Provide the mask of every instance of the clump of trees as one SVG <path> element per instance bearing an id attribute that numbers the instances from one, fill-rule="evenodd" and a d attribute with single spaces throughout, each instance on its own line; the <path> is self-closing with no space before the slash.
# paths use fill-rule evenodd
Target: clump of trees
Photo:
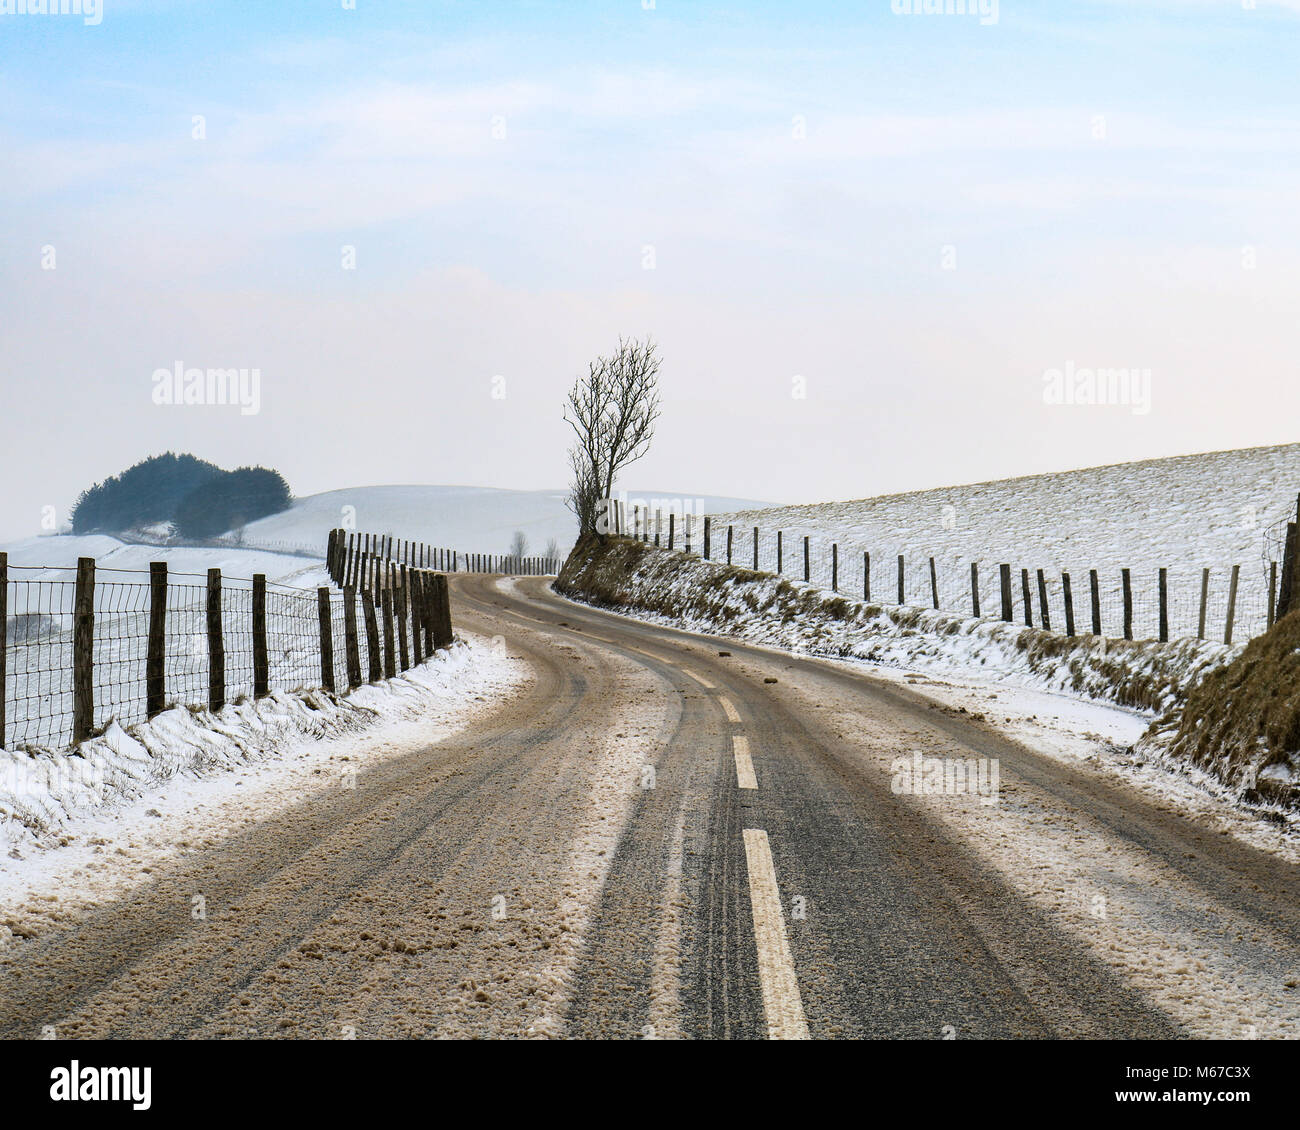
<path id="1" fill-rule="evenodd" d="M 567 504 L 578 520 L 580 537 L 595 533 L 603 536 L 607 529 L 600 521 L 613 492 L 614 483 L 619 473 L 646 453 L 653 436 L 654 424 L 659 415 L 658 376 L 660 361 L 655 343 L 648 336 L 644 341 L 620 338 L 617 351 L 609 357 L 601 356 L 589 364 L 588 374 L 576 381 L 566 401 L 564 417 L 574 431 L 575 441 L 569 453 L 572 481 Z"/>
<path id="2" fill-rule="evenodd" d="M 288 508 L 293 499 L 287 483 L 279 472 L 263 467 L 242 467 L 231 472 L 188 454 L 167 453 L 141 461 L 127 470 L 81 492 L 70 518 L 74 533 L 119 532 L 170 522 L 178 533 L 191 537 L 212 537 Z"/>
<path id="3" fill-rule="evenodd" d="M 191 493 L 224 473 L 220 467 L 190 455 L 168 452 L 141 461 L 120 474 L 96 484 L 81 493 L 71 514 L 72 532 L 79 534 L 101 531 L 124 531 L 173 520 L 177 507 Z"/>
<path id="4" fill-rule="evenodd" d="M 243 467 L 223 474 L 199 487 L 185 498 L 178 507 L 174 519 L 177 532 L 188 537 L 205 538 L 217 536 L 231 530 L 241 531 L 246 523 L 283 511 L 291 505 L 292 498 L 288 483 L 278 471 L 262 467 Z"/>

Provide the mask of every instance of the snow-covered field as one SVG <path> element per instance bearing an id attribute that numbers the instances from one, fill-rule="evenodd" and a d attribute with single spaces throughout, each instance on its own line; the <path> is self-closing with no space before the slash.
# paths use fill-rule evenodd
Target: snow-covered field
<path id="1" fill-rule="evenodd" d="M 347 788 L 365 766 L 439 740 L 467 726 L 485 705 L 513 692 L 528 676 L 526 666 L 495 642 L 471 638 L 393 680 L 334 698 L 321 692 L 277 693 L 259 702 L 227 707 L 216 715 L 177 708 L 127 732 L 117 725 L 81 747 L 81 757 L 52 754 L 35 759 L 0 751 L 0 947 L 15 934 L 36 934 L 145 881 L 157 863 L 215 842 L 319 790 Z"/>
<path id="2" fill-rule="evenodd" d="M 932 599 L 928 558 L 935 557 L 941 609 L 972 612 L 970 564 L 978 563 L 982 614 L 1000 615 L 998 565 L 1013 565 L 1013 600 L 1017 622 L 1024 623 L 1020 569 L 1030 569 L 1034 623 L 1040 623 L 1036 570 L 1044 569 L 1053 629 L 1064 625 L 1061 573 L 1070 573 L 1076 622 L 1082 632 L 1091 628 L 1088 570 L 1098 569 L 1104 634 L 1121 635 L 1121 568 L 1132 569 L 1136 639 L 1157 636 L 1157 570 L 1167 568 L 1172 635 L 1195 635 L 1198 630 L 1202 569 L 1211 569 L 1206 636 L 1223 639 L 1231 566 L 1241 565 L 1234 642 L 1245 640 L 1266 627 L 1268 560 L 1282 560 L 1278 524 L 1294 517 L 1300 486 L 1300 444 L 1170 458 L 841 502 L 719 513 L 714 518 L 713 557 L 725 555 L 725 525 L 735 525 L 733 553 L 736 564 L 753 565 L 752 526 L 760 526 L 760 567 L 776 569 L 776 530 L 784 531 L 784 573 L 802 577 L 802 536 L 810 536 L 814 583 L 830 585 L 830 544 L 840 545 L 840 591 L 859 599 L 863 594 L 863 551 L 870 552 L 872 596 L 878 600 L 896 600 L 898 554 L 906 560 L 906 600 L 925 605 Z"/>
<path id="3" fill-rule="evenodd" d="M 107 535 L 72 536 L 60 535 L 28 538 L 1 546 L 8 554 L 12 580 L 54 580 L 66 574 L 39 571 L 43 566 L 59 570 L 75 569 L 79 557 L 90 557 L 96 560 L 97 572 L 121 571 L 124 577 L 134 572 L 136 578 L 147 582 L 150 561 L 167 561 L 170 574 L 205 577 L 209 568 L 221 568 L 224 577 L 251 579 L 255 573 L 265 574 L 270 581 L 289 586 L 307 588 L 329 583 L 321 560 L 251 549 L 163 547 L 129 544 Z"/>

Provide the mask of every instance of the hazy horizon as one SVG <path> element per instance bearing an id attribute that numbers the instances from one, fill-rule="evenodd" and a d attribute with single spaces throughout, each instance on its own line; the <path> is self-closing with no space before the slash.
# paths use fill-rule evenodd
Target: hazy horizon
<path id="1" fill-rule="evenodd" d="M 91 26 L 79 17 L 0 15 L 3 163 L 0 275 L 11 298 L 1 326 L 10 407 L 0 539 L 34 535 L 52 506 L 61 525 L 79 491 L 161 450 L 186 451 L 226 467 L 261 463 L 282 471 L 297 497 L 370 484 L 454 484 L 521 489 L 567 482 L 562 396 L 589 360 L 625 335 L 653 335 L 661 346 L 664 411 L 651 453 L 624 478 L 680 492 L 787 503 L 841 500 L 1292 441 L 1300 399 L 1289 358 L 1300 249 L 1298 126 L 1290 44 L 1300 24 L 1298 0 L 1160 0 L 996 5 L 996 17 L 898 15 L 888 0 L 847 11 L 834 4 L 687 7 L 669 2 L 464 7 L 450 3 L 235 9 L 206 1 L 118 0 Z M 158 403 L 156 373 L 175 368 L 257 370 L 257 406 Z M 1109 403 L 1092 403 L 1091 377 L 1110 371 Z"/>

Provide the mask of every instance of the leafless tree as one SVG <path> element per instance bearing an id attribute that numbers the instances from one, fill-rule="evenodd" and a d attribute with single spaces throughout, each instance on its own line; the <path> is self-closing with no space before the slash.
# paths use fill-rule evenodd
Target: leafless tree
<path id="1" fill-rule="evenodd" d="M 516 530 L 511 540 L 509 552 L 509 556 L 517 563 L 521 561 L 527 552 L 528 546 L 527 539 L 523 531 Z"/>
<path id="2" fill-rule="evenodd" d="M 554 561 L 558 559 L 560 555 L 558 543 L 556 539 L 552 536 L 547 542 L 544 553 L 544 557 L 548 560 Z"/>
<path id="3" fill-rule="evenodd" d="M 570 462 L 572 478 L 567 504 L 577 519 L 580 533 L 587 534 L 595 531 L 599 512 L 600 489 L 597 471 L 584 452 L 576 447 L 570 451 Z"/>
<path id="4" fill-rule="evenodd" d="M 581 534 L 595 532 L 600 501 L 612 498 L 615 479 L 621 471 L 644 455 L 652 439 L 654 424 L 659 415 L 658 373 L 660 362 L 655 344 L 648 336 L 645 341 L 620 339 L 617 351 L 610 357 L 600 357 L 590 363 L 587 376 L 576 381 L 566 403 L 564 417 L 575 433 L 575 443 L 569 454 L 574 477 L 568 502 L 578 519 Z"/>

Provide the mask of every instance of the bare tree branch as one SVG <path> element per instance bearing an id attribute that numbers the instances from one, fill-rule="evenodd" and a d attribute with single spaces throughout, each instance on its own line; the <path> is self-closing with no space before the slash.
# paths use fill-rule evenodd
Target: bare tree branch
<path id="1" fill-rule="evenodd" d="M 620 339 L 618 349 L 612 357 L 600 357 L 590 363 L 587 376 L 576 381 L 566 401 L 564 416 L 574 432 L 576 442 L 569 455 L 574 477 L 568 504 L 578 517 L 581 533 L 594 532 L 601 499 L 612 499 L 615 479 L 621 471 L 644 455 L 652 438 L 654 424 L 660 413 L 657 379 L 660 363 L 653 340 Z"/>

